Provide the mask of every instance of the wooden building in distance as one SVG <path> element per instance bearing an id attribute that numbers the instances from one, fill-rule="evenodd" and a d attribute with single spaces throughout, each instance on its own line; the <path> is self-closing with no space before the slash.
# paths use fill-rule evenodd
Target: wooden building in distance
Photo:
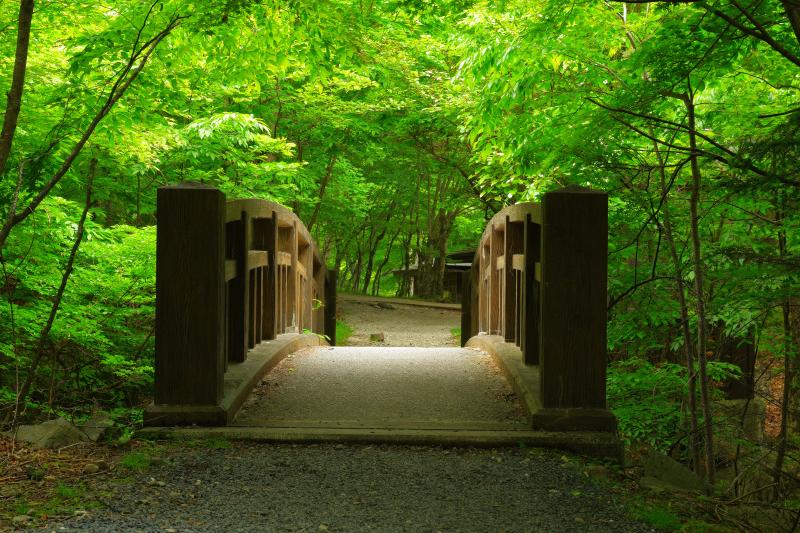
<path id="1" fill-rule="evenodd" d="M 462 293 L 462 273 L 470 270 L 475 253 L 475 249 L 468 249 L 455 252 L 448 254 L 445 269 L 443 284 L 443 300 L 449 302 L 460 302 Z M 416 277 L 418 270 L 418 265 L 412 265 L 408 268 L 409 284 L 409 296 L 416 296 Z M 398 269 L 391 272 L 398 278 L 402 278 L 406 273 L 406 269 Z"/>

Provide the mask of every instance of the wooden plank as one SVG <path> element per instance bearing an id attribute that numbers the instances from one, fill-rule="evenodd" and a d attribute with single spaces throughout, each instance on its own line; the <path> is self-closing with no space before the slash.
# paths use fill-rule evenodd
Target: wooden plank
<path id="1" fill-rule="evenodd" d="M 278 304 L 277 300 L 278 296 L 277 289 L 277 278 L 278 265 L 276 256 L 277 236 L 278 229 L 277 220 L 277 213 L 273 212 L 271 218 L 262 218 L 263 229 L 262 233 L 264 237 L 263 246 L 272 260 L 268 264 L 265 276 L 264 299 L 262 318 L 262 338 L 269 340 L 275 339 L 277 334 L 277 308 Z"/>
<path id="2" fill-rule="evenodd" d="M 156 306 L 155 331 L 155 403 L 161 405 L 217 405 L 222 398 L 224 366 L 225 248 L 225 197 L 218 189 L 199 184 L 159 187 L 157 195 Z"/>
<path id="3" fill-rule="evenodd" d="M 239 221 L 230 222 L 226 224 L 226 230 L 228 257 L 237 262 L 237 276 L 228 283 L 229 297 L 228 336 L 228 359 L 232 362 L 240 362 L 245 361 L 249 345 L 248 327 L 249 323 L 249 293 L 250 277 L 247 268 L 248 249 L 250 242 L 250 220 L 248 214 L 242 210 Z"/>
<path id="4" fill-rule="evenodd" d="M 247 322 L 248 326 L 247 331 L 247 340 L 248 350 L 254 348 L 258 342 L 256 339 L 256 320 L 258 301 L 257 295 L 258 289 L 257 269 L 249 269 L 249 267 L 245 275 L 249 277 L 248 304 Z"/>
<path id="5" fill-rule="evenodd" d="M 512 259 L 512 267 L 514 270 L 524 272 L 525 270 L 525 254 L 513 254 Z"/>
<path id="6" fill-rule="evenodd" d="M 268 256 L 267 252 L 263 250 L 251 250 L 248 252 L 247 263 L 247 269 L 252 270 L 256 268 L 266 267 L 269 263 Z"/>
<path id="7" fill-rule="evenodd" d="M 292 332 L 300 332 L 301 310 L 299 267 L 298 232 L 298 223 L 296 219 L 292 224 L 292 230 L 290 242 L 290 252 L 292 256 L 292 264 L 289 284 L 288 289 L 290 311 L 288 315 L 289 319 L 289 326 Z"/>
<path id="8" fill-rule="evenodd" d="M 503 314 L 502 333 L 506 342 L 515 342 L 516 334 L 517 312 L 518 308 L 516 304 L 517 298 L 517 289 L 515 281 L 515 273 L 512 264 L 513 254 L 518 250 L 521 237 L 517 235 L 519 226 L 511 222 L 507 215 L 505 223 L 502 263 L 503 289 Z"/>
<path id="9" fill-rule="evenodd" d="M 523 356 L 523 362 L 527 365 L 538 365 L 540 361 L 540 330 L 541 326 L 540 317 L 540 285 L 536 275 L 539 266 L 541 241 L 539 225 L 534 223 L 530 218 L 525 222 L 523 238 L 524 250 L 523 254 L 524 262 L 522 282 L 521 322 L 520 348 Z"/>
<path id="10" fill-rule="evenodd" d="M 541 361 L 542 399 L 544 408 L 605 408 L 606 363 L 607 244 L 608 234 L 607 197 L 605 193 L 577 187 L 570 187 L 545 194 L 543 205 L 542 247 L 541 322 Z"/>
<path id="11" fill-rule="evenodd" d="M 496 259 L 495 266 L 496 270 L 501 271 L 499 270 L 504 270 L 505 266 L 505 255 L 499 255 Z"/>
<path id="12" fill-rule="evenodd" d="M 235 259 L 229 259 L 225 261 L 225 282 L 229 281 L 236 277 L 237 267 L 237 263 Z"/>
<path id="13" fill-rule="evenodd" d="M 277 264 L 280 266 L 292 266 L 292 257 L 290 253 L 286 252 L 279 251 L 277 254 Z"/>

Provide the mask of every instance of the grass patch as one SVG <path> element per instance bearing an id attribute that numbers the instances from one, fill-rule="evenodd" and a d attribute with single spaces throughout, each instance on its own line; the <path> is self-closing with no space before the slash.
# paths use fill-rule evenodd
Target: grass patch
<path id="1" fill-rule="evenodd" d="M 79 497 L 81 493 L 80 489 L 76 487 L 59 483 L 56 488 L 56 493 L 60 498 L 65 499 L 71 499 Z"/>
<path id="2" fill-rule="evenodd" d="M 336 325 L 336 345 L 339 346 L 345 345 L 347 339 L 351 336 L 353 332 L 353 328 L 345 322 L 341 320 L 337 320 Z"/>
<path id="3" fill-rule="evenodd" d="M 641 521 L 649 524 L 658 529 L 668 531 L 679 531 L 682 527 L 682 521 L 676 514 L 669 510 L 662 507 L 645 507 L 640 509 L 635 513 L 635 517 Z"/>
<path id="4" fill-rule="evenodd" d="M 452 328 L 450 329 L 450 333 L 453 338 L 455 341 L 460 343 L 461 339 L 461 329 L 462 328 L 458 327 L 456 328 Z"/>
<path id="5" fill-rule="evenodd" d="M 196 448 L 215 449 L 228 449 L 232 448 L 232 443 L 227 439 L 223 437 L 211 437 L 213 438 L 201 439 L 192 439 L 183 441 L 183 445 L 188 448 L 198 449 Z"/>
<path id="6" fill-rule="evenodd" d="M 120 461 L 120 465 L 130 470 L 144 470 L 150 467 L 152 460 L 151 456 L 145 452 L 132 452 L 124 456 Z"/>

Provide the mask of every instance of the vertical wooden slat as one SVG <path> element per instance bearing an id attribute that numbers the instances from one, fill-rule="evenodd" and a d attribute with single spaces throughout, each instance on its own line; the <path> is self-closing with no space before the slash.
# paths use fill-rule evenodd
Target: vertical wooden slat
<path id="1" fill-rule="evenodd" d="M 155 347 L 155 404 L 215 405 L 221 400 L 223 383 L 225 280 L 224 268 L 225 216 L 225 197 L 219 190 L 199 184 L 160 187 L 157 196 L 156 302 Z"/>
<path id="2" fill-rule="evenodd" d="M 538 365 L 540 361 L 540 316 L 539 283 L 536 278 L 536 263 L 540 261 L 541 241 L 540 226 L 532 222 L 531 216 L 527 214 L 524 226 L 524 268 L 522 286 L 522 305 L 521 322 L 522 334 L 520 340 L 524 363 L 528 365 Z"/>
<path id="3" fill-rule="evenodd" d="M 506 342 L 514 342 L 516 335 L 516 304 L 515 275 L 513 267 L 513 255 L 517 248 L 517 238 L 509 216 L 505 216 L 504 248 L 503 253 L 505 260 L 503 275 L 504 290 L 503 295 L 503 334 Z"/>
<path id="4" fill-rule="evenodd" d="M 229 231 L 228 235 L 233 241 L 227 245 L 233 247 L 233 257 L 237 262 L 237 268 L 236 277 L 229 282 L 229 296 L 228 357 L 231 362 L 240 362 L 245 361 L 249 344 L 249 276 L 247 270 L 247 258 L 250 241 L 250 221 L 247 213 L 242 211 L 240 221 L 230 224 L 234 231 Z"/>
<path id="5" fill-rule="evenodd" d="M 287 292 L 289 307 L 288 318 L 288 325 L 293 331 L 297 332 L 300 324 L 300 308 L 299 272 L 297 266 L 299 261 L 298 252 L 298 243 L 297 222 L 293 220 L 291 228 L 291 236 L 289 241 L 291 258 L 291 270 Z"/>
<path id="6" fill-rule="evenodd" d="M 252 349 L 257 342 L 255 338 L 256 327 L 256 309 L 257 303 L 256 299 L 257 289 L 256 269 L 248 269 L 247 273 L 248 281 L 248 296 L 247 329 L 248 349 Z"/>
<path id="7" fill-rule="evenodd" d="M 269 263 L 266 272 L 266 277 L 264 289 L 264 303 L 262 317 L 263 339 L 274 339 L 277 333 L 278 305 L 278 287 L 277 283 L 278 277 L 277 252 L 278 233 L 277 214 L 274 210 L 270 219 L 264 219 L 264 249 L 267 250 Z"/>

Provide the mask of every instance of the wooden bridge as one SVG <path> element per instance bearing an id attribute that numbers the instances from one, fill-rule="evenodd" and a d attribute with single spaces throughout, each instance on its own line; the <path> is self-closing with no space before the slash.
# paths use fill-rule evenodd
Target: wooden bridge
<path id="1" fill-rule="evenodd" d="M 221 191 L 199 183 L 159 188 L 157 201 L 156 330 L 155 392 L 154 405 L 145 411 L 145 424 L 163 425 L 192 423 L 218 425 L 230 423 L 253 386 L 283 356 L 303 346 L 318 344 L 323 334 L 335 343 L 335 310 L 336 274 L 328 271 L 310 234 L 296 215 L 281 205 L 263 200 L 227 200 Z"/>
<path id="2" fill-rule="evenodd" d="M 278 204 L 260 200 L 227 200 L 219 190 L 196 183 L 159 188 L 158 207 L 155 401 L 145 413 L 145 425 L 160 426 L 193 424 L 223 426 L 231 423 L 254 385 L 283 357 L 303 347 L 335 342 L 336 274 L 328 271 L 311 236 L 297 216 Z M 615 435 L 616 421 L 605 404 L 607 235 L 607 195 L 587 189 L 567 188 L 545 194 L 541 204 L 518 204 L 500 211 L 486 226 L 470 272 L 465 274 L 462 313 L 462 344 L 489 352 L 497 360 L 526 407 L 530 430 L 603 432 Z"/>

